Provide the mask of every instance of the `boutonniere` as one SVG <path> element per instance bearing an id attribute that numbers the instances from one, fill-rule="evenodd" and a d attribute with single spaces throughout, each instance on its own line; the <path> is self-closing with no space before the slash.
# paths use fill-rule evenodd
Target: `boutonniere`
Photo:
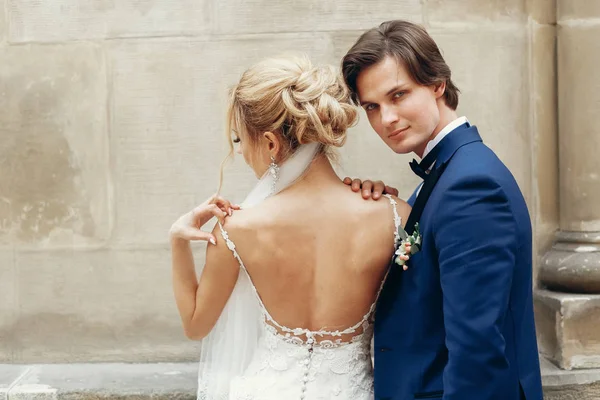
<path id="1" fill-rule="evenodd" d="M 395 263 L 403 267 L 404 271 L 408 269 L 406 262 L 409 260 L 410 256 L 415 254 L 420 251 L 420 247 L 422 242 L 422 237 L 419 230 L 419 222 L 415 223 L 415 228 L 413 234 L 409 235 L 402 227 L 398 226 L 398 233 L 396 245 L 397 245 L 397 249 L 395 253 Z"/>

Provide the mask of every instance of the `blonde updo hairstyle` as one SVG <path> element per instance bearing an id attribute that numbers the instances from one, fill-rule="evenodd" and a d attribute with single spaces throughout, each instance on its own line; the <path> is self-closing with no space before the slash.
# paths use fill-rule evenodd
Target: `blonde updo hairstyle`
<path id="1" fill-rule="evenodd" d="M 231 151 L 229 158 L 233 153 L 232 132 L 244 131 L 244 137 L 254 145 L 266 131 L 277 135 L 281 141 L 281 149 L 276 161 L 281 164 L 299 145 L 317 142 L 323 145 L 323 152 L 327 152 L 331 147 L 341 147 L 345 142 L 347 129 L 356 123 L 357 109 L 351 104 L 349 92 L 340 74 L 331 66 L 314 67 L 306 56 L 300 57 L 274 58 L 265 60 L 253 66 L 244 72 L 238 84 L 231 89 L 227 118 L 227 134 Z"/>

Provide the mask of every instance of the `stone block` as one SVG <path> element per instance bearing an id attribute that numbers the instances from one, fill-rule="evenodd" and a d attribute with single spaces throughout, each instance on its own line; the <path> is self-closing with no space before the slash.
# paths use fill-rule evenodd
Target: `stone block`
<path id="1" fill-rule="evenodd" d="M 422 22 L 422 0 L 412 0 L 345 2 L 312 0 L 296 1 L 291 0 L 277 2 L 261 0 L 221 0 L 215 10 L 216 16 L 216 32 L 224 33 L 293 32 L 322 31 L 353 30 L 363 31 L 376 26 L 386 20 L 401 18 L 411 20 L 415 22 Z"/>
<path id="2" fill-rule="evenodd" d="M 12 340 L 9 344 L 14 350 L 14 363 L 39 363 L 48 362 L 59 363 L 88 361 L 92 362 L 107 361 L 136 362 L 193 360 L 197 358 L 197 344 L 188 340 L 184 336 L 172 292 L 169 249 L 164 248 L 159 249 L 32 252 L 21 252 L 16 255 L 19 309 L 16 321 L 8 329 Z"/>
<path id="3" fill-rule="evenodd" d="M 536 23 L 541 24 L 556 24 L 557 18 L 557 0 L 527 0 L 527 9 L 530 16 Z"/>
<path id="4" fill-rule="evenodd" d="M 600 71 L 597 67 L 600 57 L 600 24 L 595 25 L 572 25 L 560 26 L 558 30 L 558 74 L 560 78 L 558 84 L 559 134 L 560 160 L 561 164 L 560 179 L 561 229 L 567 231 L 600 231 L 600 209 L 597 205 L 597 201 L 600 197 L 600 176 L 598 171 L 597 150 L 600 146 L 600 125 L 596 123 L 600 96 Z"/>
<path id="5" fill-rule="evenodd" d="M 492 21 L 497 22 L 525 22 L 527 14 L 526 0 L 489 0 L 485 1 L 475 0 L 426 0 L 426 6 L 425 10 L 428 22 L 433 26 L 441 24 L 447 24 L 456 23 L 463 24 L 466 22 L 481 22 Z"/>
<path id="6" fill-rule="evenodd" d="M 430 30 L 452 71 L 452 79 L 461 91 L 458 110 L 458 114 L 467 116 L 472 124 L 476 125 L 485 143 L 494 150 L 513 173 L 529 205 L 532 205 L 531 146 L 531 133 L 529 79 L 529 36 L 526 28 L 513 27 L 505 29 L 488 30 L 478 27 L 476 34 L 473 28 L 447 30 L 435 28 Z"/>
<path id="7" fill-rule="evenodd" d="M 535 314 L 540 352 L 561 368 L 566 370 L 592 368 L 600 368 L 600 332 L 598 328 L 600 324 L 600 295 L 588 295 L 568 294 L 543 290 L 536 290 L 534 296 Z"/>
<path id="8" fill-rule="evenodd" d="M 16 282 L 16 277 L 15 254 L 10 250 L 4 250 L 0 249 L 0 341 L 0 363 L 5 362 L 12 362 L 14 350 L 10 344 L 13 341 L 10 339 L 11 333 L 8 329 L 15 321 L 18 304 L 18 290 Z M 0 372 L 0 392 L 2 389 L 2 375 Z M 0 394 L 0 400 L 2 399 Z"/>
<path id="9" fill-rule="evenodd" d="M 112 150 L 116 180 L 115 185 L 117 199 L 115 240 L 121 243 L 165 243 L 170 224 L 180 215 L 206 199 L 217 190 L 220 163 L 228 151 L 225 145 L 225 110 L 229 86 L 237 82 L 243 71 L 252 64 L 266 57 L 291 52 L 307 52 L 315 62 L 331 62 L 332 54 L 331 41 L 326 34 L 307 34 L 303 35 L 252 36 L 218 41 L 184 40 L 128 41 L 112 45 L 110 51 L 113 78 L 112 131 L 114 139 Z M 241 157 L 237 157 L 234 166 L 226 168 L 224 194 L 240 203 L 256 181 L 250 169 L 245 166 Z"/>
<path id="10" fill-rule="evenodd" d="M 557 0 L 557 11 L 559 23 L 561 23 L 570 20 L 578 20 L 595 19 L 600 18 L 600 2 L 593 0 Z"/>
<path id="11" fill-rule="evenodd" d="M 332 62 L 337 68 L 341 68 L 341 63 L 342 59 L 350 49 L 356 42 L 360 36 L 364 32 L 356 30 L 350 30 L 346 31 L 330 32 L 329 35 L 331 39 L 333 47 L 333 57 Z"/>
<path id="12" fill-rule="evenodd" d="M 11 28 L 9 39 L 12 42 L 38 42 L 111 38 L 149 36 L 186 35 L 208 33 L 211 28 L 213 2 L 206 0 L 159 0 L 149 1 L 127 0 L 100 0 L 82 3 L 76 0 L 56 0 L 45 2 L 34 0 L 8 0 L 9 19 Z"/>
<path id="13" fill-rule="evenodd" d="M 68 46 L 20 46 L 0 47 L 0 59 L 11 61 L 0 63 L 0 132 L 0 210 L 0 245 L 43 248 L 57 246 L 96 245 L 105 241 L 110 233 L 109 199 L 107 113 L 107 83 L 104 57 L 101 48 L 90 44 L 75 44 Z"/>

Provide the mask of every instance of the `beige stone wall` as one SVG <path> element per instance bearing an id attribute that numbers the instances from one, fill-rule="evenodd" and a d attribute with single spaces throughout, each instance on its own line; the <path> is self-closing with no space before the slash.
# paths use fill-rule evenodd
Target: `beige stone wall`
<path id="1" fill-rule="evenodd" d="M 600 231 L 600 208 L 596 200 L 600 197 L 600 175 L 598 159 L 598 150 L 600 146 L 600 136 L 598 126 L 598 114 L 600 103 L 600 83 L 598 79 L 598 56 L 600 52 L 600 1 L 573 0 L 569 1 L 560 0 L 558 4 L 559 22 L 559 32 L 558 49 L 560 53 L 558 60 L 558 68 L 561 78 L 558 86 L 560 102 L 560 126 L 561 165 L 569 166 L 560 170 L 561 202 L 560 229 L 566 231 Z"/>
<path id="2" fill-rule="evenodd" d="M 484 139 L 512 169 L 529 204 L 536 235 L 537 253 L 542 255 L 557 224 L 557 182 L 555 58 L 555 9 L 549 0 L 468 0 L 321 1 L 161 0 L 152 1 L 0 0 L 0 281 L 0 362 L 127 361 L 196 359 L 197 346 L 184 340 L 171 292 L 167 230 L 174 218 L 211 194 L 216 189 L 218 165 L 226 150 L 222 138 L 226 89 L 248 65 L 264 57 L 285 52 L 306 52 L 317 62 L 336 63 L 361 32 L 387 19 L 403 18 L 425 24 L 441 46 L 462 93 L 459 111 L 479 127 Z M 393 155 L 370 130 L 364 114 L 342 152 L 340 173 L 386 180 L 408 198 L 418 181 L 406 164 L 413 157 Z M 228 170 L 224 194 L 239 202 L 254 182 L 239 158 Z M 198 258 L 201 263 L 203 247 L 198 245 Z"/>

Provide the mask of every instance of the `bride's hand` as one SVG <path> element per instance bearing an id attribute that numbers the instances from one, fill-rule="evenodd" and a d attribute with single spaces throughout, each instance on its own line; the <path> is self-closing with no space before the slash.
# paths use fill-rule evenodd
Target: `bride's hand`
<path id="1" fill-rule="evenodd" d="M 386 185 L 381 181 L 377 181 L 373 182 L 370 180 L 366 180 L 363 182 L 359 179 L 353 179 L 346 177 L 343 181 L 345 185 L 349 185 L 354 192 L 358 192 L 362 189 L 361 193 L 363 198 L 367 200 L 371 198 L 374 200 L 378 200 L 383 194 L 390 194 L 396 196 L 398 196 L 399 193 L 397 189 Z"/>
<path id="2" fill-rule="evenodd" d="M 169 231 L 169 236 L 171 240 L 180 239 L 187 241 L 198 240 L 208 241 L 213 244 L 216 244 L 216 238 L 210 233 L 202 231 L 200 228 L 215 216 L 222 224 L 227 215 L 232 215 L 233 210 L 240 210 L 239 206 L 231 204 L 229 201 L 218 196 L 213 196 L 204 202 L 180 217 L 174 222 Z"/>

